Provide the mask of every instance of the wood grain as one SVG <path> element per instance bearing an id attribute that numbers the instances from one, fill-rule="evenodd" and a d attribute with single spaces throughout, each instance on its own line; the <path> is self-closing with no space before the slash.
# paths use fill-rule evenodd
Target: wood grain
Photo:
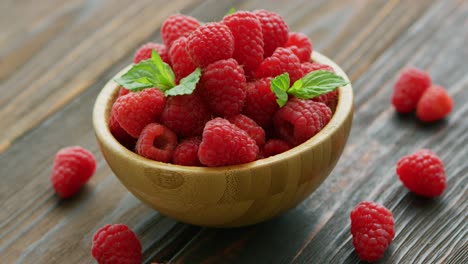
<path id="1" fill-rule="evenodd" d="M 382 203 L 393 211 L 397 222 L 397 236 L 382 262 L 387 263 L 468 263 L 467 193 L 468 119 L 468 79 L 467 75 L 468 3 L 462 0 L 418 1 L 287 1 L 214 1 L 109 1 L 59 0 L 23 1 L 4 0 L 0 2 L 0 139 L 3 151 L 0 155 L 0 257 L 3 263 L 93 263 L 90 253 L 91 237 L 98 228 L 107 223 L 125 223 L 135 230 L 142 241 L 145 263 L 153 261 L 180 263 L 358 263 L 350 241 L 348 213 L 360 200 L 369 199 Z M 246 228 L 222 230 L 189 226 L 165 217 L 145 206 L 125 190 L 107 166 L 99 152 L 91 127 L 91 109 L 100 88 L 120 69 L 131 61 L 133 50 L 146 41 L 157 40 L 162 19 L 175 11 L 191 14 L 204 21 L 219 19 L 232 6 L 241 9 L 267 8 L 283 15 L 293 31 L 302 31 L 310 36 L 316 48 L 338 62 L 352 78 L 356 96 L 356 111 L 349 142 L 336 168 L 320 188 L 303 203 L 279 217 L 265 223 Z M 388 101 L 397 72 L 407 64 L 429 70 L 434 82 L 446 87 L 455 100 L 454 111 L 447 120 L 429 125 L 420 124 L 414 116 L 397 116 Z M 430 200 L 422 199 L 409 193 L 396 179 L 394 165 L 399 157 L 422 147 L 431 148 L 445 161 L 449 187 L 441 198 Z M 98 168 L 90 183 L 76 198 L 61 202 L 52 192 L 48 178 L 54 153 L 58 148 L 72 144 L 81 145 L 91 150 L 97 157 Z"/>

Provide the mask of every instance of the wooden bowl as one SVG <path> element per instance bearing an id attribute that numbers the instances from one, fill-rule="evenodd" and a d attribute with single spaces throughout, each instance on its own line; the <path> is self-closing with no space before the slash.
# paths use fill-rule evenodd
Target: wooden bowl
<path id="1" fill-rule="evenodd" d="M 101 150 L 109 166 L 125 187 L 139 199 L 162 214 L 190 224 L 213 227 L 236 227 L 254 224 L 271 218 L 293 207 L 310 195 L 330 173 L 336 164 L 342 152 L 348 137 L 352 122 L 353 110 L 353 94 L 351 84 L 340 88 L 338 105 L 330 122 L 316 135 L 304 143 L 288 151 L 271 157 L 240 165 L 213 168 L 184 166 L 169 164 L 146 159 L 123 147 L 111 134 L 108 127 L 109 113 L 118 93 L 118 85 L 111 79 L 98 95 L 93 112 L 93 122 L 96 136 Z M 332 66 L 338 74 L 350 81 L 342 69 L 332 61 L 318 52 L 313 52 L 312 60 Z M 128 68 L 115 75 L 123 74 Z"/>

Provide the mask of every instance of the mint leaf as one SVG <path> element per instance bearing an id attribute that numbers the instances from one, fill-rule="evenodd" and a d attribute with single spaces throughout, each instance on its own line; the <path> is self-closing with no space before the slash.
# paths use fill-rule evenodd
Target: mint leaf
<path id="1" fill-rule="evenodd" d="M 295 82 L 293 86 L 287 92 L 298 98 L 303 99 L 308 99 L 313 98 L 332 91 L 338 88 L 344 86 L 349 83 L 339 76 L 332 72 L 320 70 L 311 72 L 302 78 Z M 297 84 L 300 80 L 301 84 Z"/>
<path id="2" fill-rule="evenodd" d="M 271 80 L 270 88 L 275 95 L 277 99 L 276 101 L 280 107 L 284 106 L 287 102 L 288 98 L 287 90 L 289 89 L 289 85 L 290 81 L 288 73 L 284 73 L 280 75 Z"/>
<path id="3" fill-rule="evenodd" d="M 179 85 L 176 86 L 170 89 L 165 91 L 165 96 L 172 96 L 181 95 L 192 94 L 195 89 L 198 82 L 201 76 L 201 68 L 197 68 L 197 69 L 187 76 L 181 79 Z"/>
<path id="4" fill-rule="evenodd" d="M 226 16 L 227 16 L 236 12 L 237 10 L 233 7 L 231 7 L 225 15 Z"/>
<path id="5" fill-rule="evenodd" d="M 115 79 L 116 82 L 125 88 L 133 92 L 139 91 L 148 88 L 155 87 L 163 91 L 170 89 L 175 86 L 175 77 L 174 73 L 169 65 L 163 62 L 158 53 L 154 49 L 152 52 L 152 59 L 144 60 L 132 66 L 129 71 L 128 71 L 120 77 Z"/>

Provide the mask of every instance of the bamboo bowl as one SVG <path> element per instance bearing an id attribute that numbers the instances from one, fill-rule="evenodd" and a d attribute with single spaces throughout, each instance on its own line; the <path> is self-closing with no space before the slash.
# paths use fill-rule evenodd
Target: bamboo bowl
<path id="1" fill-rule="evenodd" d="M 236 227 L 254 224 L 271 218 L 293 207 L 310 195 L 330 173 L 335 166 L 345 146 L 352 123 L 353 109 L 353 94 L 351 85 L 339 88 L 339 98 L 336 110 L 330 122 L 315 136 L 297 147 L 275 156 L 240 165 L 213 168 L 182 166 L 153 161 L 142 157 L 130 151 L 120 144 L 111 134 L 108 127 L 109 113 L 118 92 L 118 85 L 111 79 L 98 95 L 93 112 L 93 123 L 98 143 L 107 162 L 112 170 L 126 188 L 139 199 L 162 214 L 190 224 L 213 227 Z M 312 60 L 332 66 L 337 74 L 350 81 L 342 69 L 332 61 L 318 52 L 313 52 Z M 125 69 L 116 75 L 123 74 Z"/>

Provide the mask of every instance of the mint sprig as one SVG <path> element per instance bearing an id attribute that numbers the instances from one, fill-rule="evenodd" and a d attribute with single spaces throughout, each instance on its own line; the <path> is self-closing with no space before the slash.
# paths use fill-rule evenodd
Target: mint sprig
<path id="1" fill-rule="evenodd" d="M 321 70 L 311 72 L 302 78 L 297 80 L 290 88 L 289 85 L 290 81 L 288 73 L 284 73 L 271 80 L 270 88 L 277 98 L 277 102 L 280 107 L 284 106 L 287 102 L 288 98 L 288 94 L 300 99 L 310 99 L 335 90 L 339 87 L 345 86 L 349 83 L 341 77 L 332 72 Z"/>
<path id="2" fill-rule="evenodd" d="M 233 7 L 231 7 L 225 15 L 226 16 L 230 15 L 236 12 L 237 10 Z"/>
<path id="3" fill-rule="evenodd" d="M 122 86 L 132 92 L 136 92 L 148 88 L 154 87 L 164 92 L 166 96 L 171 96 L 187 94 L 191 94 L 196 87 L 201 75 L 201 69 L 197 68 L 193 73 L 180 80 L 179 86 L 175 84 L 175 75 L 171 67 L 161 59 L 160 55 L 153 49 L 151 58 L 147 60 L 144 60 L 134 65 L 124 74 L 120 77 L 116 78 L 115 81 Z"/>

